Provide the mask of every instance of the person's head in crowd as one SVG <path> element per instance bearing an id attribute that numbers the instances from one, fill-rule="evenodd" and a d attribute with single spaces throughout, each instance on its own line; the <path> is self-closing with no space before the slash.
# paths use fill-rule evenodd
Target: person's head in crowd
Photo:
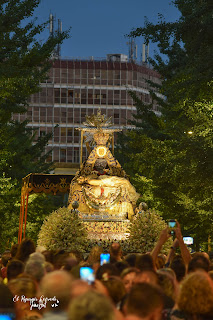
<path id="1" fill-rule="evenodd" d="M 73 299 L 85 293 L 90 290 L 91 290 L 91 287 L 87 282 L 80 279 L 77 279 L 73 281 L 71 287 L 71 299 Z"/>
<path id="2" fill-rule="evenodd" d="M 63 270 L 70 271 L 72 270 L 72 268 L 78 265 L 78 262 L 75 258 L 71 257 L 67 257 L 65 260 L 63 268 Z"/>
<path id="3" fill-rule="evenodd" d="M 11 258 L 14 258 L 16 255 L 18 250 L 19 244 L 13 244 L 10 251 L 11 255 Z"/>
<path id="4" fill-rule="evenodd" d="M 54 271 L 54 267 L 53 264 L 52 264 L 49 262 L 45 261 L 44 265 L 45 273 L 45 274 L 50 272 Z"/>
<path id="5" fill-rule="evenodd" d="M 43 256 L 44 256 L 46 261 L 51 263 L 52 264 L 53 264 L 54 258 L 54 251 L 52 250 L 45 250 L 43 251 L 42 252 Z"/>
<path id="6" fill-rule="evenodd" d="M 135 267 L 136 263 L 136 259 L 137 255 L 138 254 L 132 253 L 130 254 L 129 254 L 125 257 L 125 261 L 128 263 L 129 267 Z"/>
<path id="7" fill-rule="evenodd" d="M 188 268 L 188 273 L 193 272 L 199 270 L 203 270 L 207 272 L 209 271 L 210 263 L 209 259 L 202 253 L 196 253 L 193 257 L 189 263 Z"/>
<path id="8" fill-rule="evenodd" d="M 10 250 L 5 250 L 2 256 L 4 256 L 7 261 L 8 259 L 8 262 L 11 258 L 11 254 Z"/>
<path id="9" fill-rule="evenodd" d="M 129 292 L 134 282 L 134 280 L 136 276 L 137 272 L 138 274 L 138 269 L 131 267 L 133 268 L 128 268 L 124 269 L 120 276 L 123 282 L 127 293 Z"/>
<path id="10" fill-rule="evenodd" d="M 31 276 L 39 283 L 44 275 L 45 275 L 45 271 L 44 262 L 40 261 L 41 260 L 28 259 L 28 261 L 26 263 L 24 271 L 25 273 Z"/>
<path id="11" fill-rule="evenodd" d="M 208 274 L 204 271 L 197 271 L 187 275 L 181 284 L 179 298 L 178 296 L 177 302 L 179 309 L 187 314 L 192 315 L 209 315 L 213 316 L 213 283 L 211 279 Z"/>
<path id="12" fill-rule="evenodd" d="M 46 247 L 41 245 L 37 245 L 36 248 L 36 252 L 43 253 L 45 250 L 46 252 Z"/>
<path id="13" fill-rule="evenodd" d="M 69 320 L 84 320 L 88 319 L 93 320 L 115 320 L 115 315 L 112 303 L 110 302 L 108 298 L 97 292 L 91 290 L 91 291 L 87 292 L 73 300 L 70 305 L 69 308 L 68 314 L 69 316 Z"/>
<path id="14" fill-rule="evenodd" d="M 47 303 L 47 308 L 44 310 L 55 312 L 62 311 L 66 311 L 68 307 L 71 295 L 71 287 L 72 279 L 71 275 L 67 272 L 62 270 L 57 270 L 46 274 L 42 279 L 40 283 L 40 294 L 48 298 L 52 298 L 55 296 L 59 302 L 58 306 L 53 308 L 50 304 L 53 302 Z"/>
<path id="15" fill-rule="evenodd" d="M 131 319 L 131 315 L 135 317 L 134 319 L 143 320 L 141 319 L 152 320 L 158 320 L 162 319 L 162 313 L 164 302 L 161 290 L 155 286 L 147 283 L 138 283 L 132 287 L 127 298 L 126 305 L 127 318 Z"/>
<path id="16" fill-rule="evenodd" d="M 158 285 L 158 277 L 156 272 L 152 270 L 143 270 L 145 271 L 141 271 L 136 274 L 134 281 L 134 283 L 149 283 L 153 285 Z"/>
<path id="17" fill-rule="evenodd" d="M 119 273 L 115 265 L 110 263 L 106 263 L 108 264 L 103 264 L 103 265 L 99 267 L 96 273 L 96 279 L 101 280 L 106 280 L 111 276 L 118 276 L 119 274 Z"/>
<path id="18" fill-rule="evenodd" d="M 110 260 L 112 263 L 118 261 L 122 260 L 122 249 L 120 243 L 116 242 L 113 242 L 110 246 L 109 252 L 110 254 Z"/>
<path id="19" fill-rule="evenodd" d="M 16 305 L 17 316 L 16 320 L 21 320 L 26 318 L 30 316 L 35 316 L 35 319 L 40 318 L 39 310 L 37 309 L 32 309 L 30 303 L 29 298 L 36 298 L 37 291 L 37 287 L 36 283 L 33 279 L 27 278 L 16 278 L 8 282 L 8 286 L 13 294 L 15 299 Z"/>
<path id="20" fill-rule="evenodd" d="M 111 276 L 108 280 L 104 281 L 102 281 L 103 285 L 107 288 L 108 293 L 112 300 L 115 305 L 116 306 L 122 299 L 126 293 L 126 291 L 124 285 L 122 281 L 119 277 Z"/>
<path id="21" fill-rule="evenodd" d="M 31 260 L 38 261 L 42 263 L 44 263 L 46 261 L 44 255 L 42 253 L 38 252 L 33 252 L 35 253 L 30 254 L 28 261 Z"/>
<path id="22" fill-rule="evenodd" d="M 136 263 L 136 268 L 137 268 L 142 271 L 143 270 L 155 270 L 154 263 L 151 255 L 149 254 L 139 254 L 138 256 L 137 254 Z"/>
<path id="23" fill-rule="evenodd" d="M 1 259 L 2 265 L 3 267 L 7 267 L 8 262 L 9 260 L 8 256 L 4 255 L 3 254 Z"/>
<path id="24" fill-rule="evenodd" d="M 94 246 L 91 250 L 87 259 L 87 261 L 89 265 L 93 265 L 95 263 L 100 263 L 100 254 L 104 252 L 103 248 L 97 245 L 98 246 Z"/>
<path id="25" fill-rule="evenodd" d="M 64 251 L 65 250 L 57 250 L 59 251 L 55 252 L 53 260 L 54 269 L 57 270 L 58 270 L 62 269 L 64 265 L 66 260 L 69 256 L 69 253 Z"/>
<path id="26" fill-rule="evenodd" d="M 156 268 L 159 269 L 164 268 L 166 261 L 166 256 L 162 254 L 159 254 L 157 257 L 155 264 L 156 264 Z"/>
<path id="27" fill-rule="evenodd" d="M 32 298 L 36 296 L 37 290 L 37 286 L 35 280 L 34 280 L 31 278 L 15 278 L 17 279 L 13 279 L 8 282 L 8 286 L 13 294 L 13 295 L 22 296 L 22 295 L 28 298 Z"/>
<path id="28" fill-rule="evenodd" d="M 79 263 L 83 261 L 84 261 L 84 257 L 83 253 L 80 252 L 76 250 L 72 250 L 69 254 L 69 257 L 71 257 L 77 260 L 78 262 Z"/>
<path id="29" fill-rule="evenodd" d="M 208 253 L 206 252 L 201 252 L 201 254 L 203 254 L 210 262 L 210 257 Z"/>
<path id="30" fill-rule="evenodd" d="M 177 293 L 176 284 L 174 277 L 167 272 L 166 271 L 158 270 L 157 272 L 158 280 L 158 284 L 165 295 L 164 304 L 164 309 L 172 309 L 174 306 Z"/>
<path id="31" fill-rule="evenodd" d="M 186 267 L 184 262 L 181 256 L 179 255 L 178 255 L 174 257 L 170 264 L 170 268 L 174 271 L 176 276 L 176 280 L 179 282 L 181 282 L 185 276 L 186 272 Z"/>
<path id="32" fill-rule="evenodd" d="M 12 316 L 13 314 L 12 319 L 16 319 L 16 315 L 15 304 L 13 300 L 13 294 L 10 289 L 9 287 L 2 283 L 0 283 L 0 307 L 1 313 L 10 313 Z"/>
<path id="33" fill-rule="evenodd" d="M 69 271 L 68 271 L 71 275 L 73 278 L 74 279 L 80 279 L 80 269 L 81 267 L 78 263 L 78 265 L 71 267 L 73 268 Z"/>
<path id="34" fill-rule="evenodd" d="M 119 275 L 123 272 L 123 270 L 127 269 L 128 267 L 128 263 L 124 261 L 118 261 L 114 263 L 114 264 L 118 271 Z"/>
<path id="35" fill-rule="evenodd" d="M 15 258 L 24 262 L 25 263 L 29 257 L 31 253 L 35 252 L 35 248 L 36 248 L 34 243 L 33 240 L 26 238 L 24 239 L 23 239 L 18 248 L 17 253 L 15 257 Z"/>
<path id="36" fill-rule="evenodd" d="M 18 275 L 24 272 L 24 264 L 23 262 L 19 260 L 14 259 L 10 261 L 9 262 L 7 268 L 7 277 L 8 281 L 9 281 L 16 278 Z"/>
<path id="37" fill-rule="evenodd" d="M 4 280 L 7 276 L 7 268 L 8 262 L 10 259 L 10 257 L 8 256 L 9 255 L 4 253 L 2 256 L 1 260 L 2 266 L 1 271 L 0 269 L 1 273 L 1 276 Z"/>
<path id="38" fill-rule="evenodd" d="M 174 271 L 170 268 L 163 268 L 159 270 L 158 269 L 157 273 L 162 271 L 163 272 L 164 272 L 170 276 L 171 278 L 172 276 L 173 281 L 176 281 L 176 276 Z"/>

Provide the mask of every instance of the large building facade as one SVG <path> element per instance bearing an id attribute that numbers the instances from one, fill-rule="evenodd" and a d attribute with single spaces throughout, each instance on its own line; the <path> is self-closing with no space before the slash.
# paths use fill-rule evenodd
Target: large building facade
<path id="1" fill-rule="evenodd" d="M 156 83 L 160 84 L 160 75 L 146 65 L 129 62 L 127 56 L 120 54 L 108 55 L 105 60 L 96 60 L 92 58 L 89 60 L 68 60 L 58 59 L 53 62 L 48 76 L 45 82 L 41 84 L 41 91 L 31 96 L 27 113 L 23 115 L 14 115 L 14 119 L 22 121 L 27 118 L 30 126 L 37 128 L 37 136 L 41 136 L 46 133 L 53 133 L 46 151 L 52 150 L 49 160 L 55 162 L 57 168 L 56 172 L 60 172 L 73 173 L 79 164 L 80 158 L 80 132 L 74 128 L 82 126 L 86 116 L 96 112 L 100 107 L 102 114 L 112 117 L 112 121 L 117 128 L 122 128 L 129 126 L 128 121 L 132 119 L 132 115 L 135 111 L 134 103 L 128 92 L 130 90 L 135 91 L 140 99 L 148 104 L 151 98 L 149 92 L 149 88 L 146 80 L 151 80 Z M 83 149 L 83 161 L 87 156 L 86 146 Z M 155 108 L 157 112 L 157 105 Z"/>

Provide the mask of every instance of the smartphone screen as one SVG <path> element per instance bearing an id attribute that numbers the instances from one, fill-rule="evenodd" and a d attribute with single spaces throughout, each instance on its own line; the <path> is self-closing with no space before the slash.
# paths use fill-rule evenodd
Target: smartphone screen
<path id="1" fill-rule="evenodd" d="M 110 263 L 110 254 L 108 253 L 104 253 L 100 254 L 100 265 L 107 264 L 105 263 Z"/>
<path id="2" fill-rule="evenodd" d="M 93 284 L 95 280 L 94 270 L 92 268 L 88 267 L 81 267 L 80 270 L 80 278 L 85 281 L 89 284 Z"/>
<path id="3" fill-rule="evenodd" d="M 15 313 L 0 313 L 0 320 L 14 320 L 16 316 Z"/>
<path id="4" fill-rule="evenodd" d="M 183 237 L 183 240 L 185 244 L 189 245 L 193 244 L 193 238 L 191 237 Z"/>
<path id="5" fill-rule="evenodd" d="M 169 220 L 168 224 L 170 228 L 175 228 L 176 226 L 176 220 L 172 219 L 170 220 Z"/>

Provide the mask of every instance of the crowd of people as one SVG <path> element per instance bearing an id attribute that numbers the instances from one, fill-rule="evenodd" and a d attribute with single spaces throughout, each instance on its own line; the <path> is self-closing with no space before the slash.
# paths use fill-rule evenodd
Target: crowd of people
<path id="1" fill-rule="evenodd" d="M 13 245 L 11 249 L 3 253 L 1 259 L 0 310 L 1 319 L 34 320 L 40 319 L 49 320 L 164 320 L 205 320 L 213 319 L 213 270 L 212 263 L 207 253 L 199 252 L 191 255 L 184 242 L 178 222 L 174 232 L 173 244 L 167 256 L 161 253 L 162 245 L 171 237 L 170 228 L 166 228 L 162 231 L 152 252 L 141 254 L 134 253 L 128 254 L 123 253 L 119 242 L 113 242 L 109 248 L 110 262 L 100 265 L 100 255 L 104 250 L 99 246 L 95 246 L 86 258 L 79 252 L 67 252 L 63 250 L 49 251 L 42 247 L 37 248 L 31 239 L 23 239 L 19 245 Z M 91 268 L 94 276 L 87 279 L 81 279 L 81 270 L 86 267 Z"/>

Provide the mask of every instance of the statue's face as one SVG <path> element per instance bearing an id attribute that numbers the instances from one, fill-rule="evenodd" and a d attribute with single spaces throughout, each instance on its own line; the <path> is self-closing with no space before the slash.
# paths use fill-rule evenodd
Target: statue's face
<path id="1" fill-rule="evenodd" d="M 107 165 L 107 161 L 104 159 L 97 159 L 95 163 L 95 166 L 94 166 L 97 171 L 101 171 L 105 169 Z"/>

